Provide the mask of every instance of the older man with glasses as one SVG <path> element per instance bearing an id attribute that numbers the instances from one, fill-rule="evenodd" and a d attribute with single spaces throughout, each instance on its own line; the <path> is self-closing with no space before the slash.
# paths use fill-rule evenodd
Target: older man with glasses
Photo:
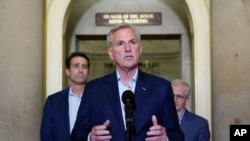
<path id="1" fill-rule="evenodd" d="M 210 139 L 210 133 L 208 123 L 208 121 L 204 118 L 188 111 L 186 107 L 187 103 L 188 105 L 190 101 L 189 94 L 190 96 L 190 88 L 189 84 L 180 79 L 176 79 L 171 82 L 173 90 L 175 103 L 179 121 L 180 126 L 185 136 L 185 141 L 209 141 Z"/>

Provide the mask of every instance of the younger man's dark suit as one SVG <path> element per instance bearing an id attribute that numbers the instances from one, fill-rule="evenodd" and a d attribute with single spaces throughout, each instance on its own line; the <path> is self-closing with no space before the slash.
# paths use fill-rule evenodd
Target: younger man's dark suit
<path id="1" fill-rule="evenodd" d="M 48 95 L 44 109 L 43 117 L 40 132 L 41 137 L 41 141 L 69 141 L 70 139 L 69 110 L 69 101 L 68 103 L 69 88 L 66 89 L 49 96 Z"/>

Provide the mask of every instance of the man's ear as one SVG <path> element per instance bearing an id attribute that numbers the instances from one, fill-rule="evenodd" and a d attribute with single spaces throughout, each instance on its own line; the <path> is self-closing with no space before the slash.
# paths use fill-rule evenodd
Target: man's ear
<path id="1" fill-rule="evenodd" d="M 110 46 L 107 51 L 110 59 L 111 60 L 113 61 L 114 59 L 112 52 L 112 48 Z"/>
<path id="2" fill-rule="evenodd" d="M 65 69 L 65 72 L 67 76 L 69 76 L 69 72 L 70 74 L 69 69 Z"/>
<path id="3" fill-rule="evenodd" d="M 189 95 L 186 99 L 185 105 L 188 105 L 190 103 L 190 99 Z"/>
<path id="4" fill-rule="evenodd" d="M 140 57 L 142 53 L 142 44 L 140 44 Z"/>

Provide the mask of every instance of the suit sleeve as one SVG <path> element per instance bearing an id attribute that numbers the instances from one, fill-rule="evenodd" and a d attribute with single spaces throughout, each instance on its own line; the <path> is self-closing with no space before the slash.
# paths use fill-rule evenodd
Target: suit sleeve
<path id="1" fill-rule="evenodd" d="M 207 120 L 205 120 L 202 125 L 199 132 L 199 136 L 198 134 L 199 138 L 198 141 L 209 141 L 210 139 L 210 133 L 208 124 Z"/>
<path id="2" fill-rule="evenodd" d="M 54 140 L 53 131 L 53 122 L 52 118 L 53 114 L 52 113 L 51 102 L 49 98 L 48 98 L 45 104 L 44 110 L 43 112 L 43 116 L 41 125 L 40 132 L 41 141 L 52 141 Z"/>

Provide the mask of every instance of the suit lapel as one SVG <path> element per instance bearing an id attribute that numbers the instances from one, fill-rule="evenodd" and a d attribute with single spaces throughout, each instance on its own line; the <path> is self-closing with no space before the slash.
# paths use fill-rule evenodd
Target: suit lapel
<path id="1" fill-rule="evenodd" d="M 70 129 L 69 124 L 70 124 L 69 119 L 69 102 L 68 100 L 69 88 L 65 89 L 67 90 L 64 90 L 62 94 L 63 95 L 62 99 L 63 97 L 62 101 L 62 105 L 61 109 L 63 110 L 63 117 L 65 117 L 64 120 L 65 127 L 68 133 L 70 133 Z"/>
<path id="2" fill-rule="evenodd" d="M 135 93 L 135 97 L 136 109 L 144 109 L 141 107 L 143 107 L 147 98 L 149 98 L 149 96 L 148 96 L 151 92 L 152 90 L 150 85 L 145 79 L 145 73 L 139 70 L 138 73 L 138 78 L 136 84 Z M 140 116 L 140 111 L 138 110 L 136 110 L 135 114 L 134 112 L 134 117 L 140 117 L 139 114 Z"/>
<path id="3" fill-rule="evenodd" d="M 117 123 L 115 124 L 119 125 L 120 129 L 123 131 L 125 131 L 125 128 L 122 115 L 120 99 L 118 87 L 116 72 L 115 72 L 111 74 L 110 77 L 107 78 L 107 82 L 105 86 L 105 90 L 106 90 L 105 94 L 107 95 L 108 99 L 108 101 L 111 106 L 110 106 L 113 112 L 113 115 L 117 121 Z"/>
<path id="4" fill-rule="evenodd" d="M 190 117 L 190 112 L 186 109 L 185 113 L 184 114 L 180 125 L 182 130 L 188 131 L 189 129 L 189 128 L 186 123 L 189 123 Z"/>
<path id="5" fill-rule="evenodd" d="M 124 124 L 121 125 L 121 123 L 124 123 L 123 120 L 121 109 L 120 99 L 119 94 L 117 79 L 116 72 L 112 73 L 107 79 L 107 82 L 105 86 L 106 94 L 108 98 L 110 106 L 113 112 L 113 116 L 117 119 L 117 123 L 116 124 L 120 126 L 122 131 L 126 130 Z M 135 97 L 136 109 L 143 109 L 144 108 L 140 108 L 144 106 L 146 99 L 150 98 L 149 97 L 148 95 L 151 93 L 152 89 L 149 81 L 146 81 L 145 76 L 146 74 L 143 72 L 139 70 L 138 73 L 138 79 L 136 83 L 135 93 Z M 134 112 L 134 117 L 141 117 L 140 115 L 140 111 L 138 110 L 135 111 L 137 112 Z"/>
<path id="6" fill-rule="evenodd" d="M 135 112 L 133 114 L 135 123 L 136 122 L 137 122 L 137 126 L 142 126 L 143 123 L 141 123 L 142 121 L 140 120 L 142 115 L 145 115 L 145 108 L 143 108 L 143 107 L 148 104 L 146 103 L 151 96 L 148 95 L 152 94 L 152 90 L 151 86 L 147 80 L 145 79 L 145 75 L 148 75 L 143 72 L 139 70 L 138 74 L 138 78 L 136 83 L 135 94 Z M 140 127 L 136 127 L 134 128 L 138 128 Z"/>

